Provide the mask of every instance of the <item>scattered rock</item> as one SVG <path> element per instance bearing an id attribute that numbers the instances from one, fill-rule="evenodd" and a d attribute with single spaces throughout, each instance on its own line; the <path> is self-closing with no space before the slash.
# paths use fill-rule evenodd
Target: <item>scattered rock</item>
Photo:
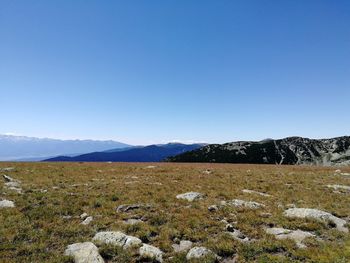
<path id="1" fill-rule="evenodd" d="M 140 219 L 136 219 L 133 218 L 125 220 L 123 222 L 128 225 L 134 225 L 139 223 L 143 223 L 144 222 Z"/>
<path id="2" fill-rule="evenodd" d="M 203 257 L 205 257 L 211 255 L 215 257 L 218 257 L 212 251 L 204 247 L 192 247 L 194 248 L 190 249 L 186 256 L 187 261 L 188 260 L 195 259 L 199 259 Z"/>
<path id="3" fill-rule="evenodd" d="M 305 208 L 293 208 L 286 210 L 284 213 L 285 216 L 291 218 L 310 218 L 325 222 L 329 221 L 335 224 L 338 231 L 344 232 L 348 233 L 348 229 L 349 228 L 345 227 L 346 221 L 331 214 L 327 212 L 315 209 Z"/>
<path id="4" fill-rule="evenodd" d="M 208 209 L 210 212 L 214 212 L 219 210 L 218 206 L 216 205 L 212 205 L 208 207 Z"/>
<path id="5" fill-rule="evenodd" d="M 17 193 L 21 193 L 22 191 L 22 189 L 20 185 L 20 181 L 18 180 L 16 180 L 9 176 L 5 175 L 3 175 L 4 180 L 6 181 L 4 185 L 6 189 L 16 191 Z"/>
<path id="6" fill-rule="evenodd" d="M 163 252 L 158 248 L 147 244 L 143 244 L 142 247 L 139 248 L 139 253 L 142 258 L 147 259 L 152 259 L 157 261 L 158 262 L 163 262 Z"/>
<path id="7" fill-rule="evenodd" d="M 125 205 L 121 205 L 116 208 L 117 212 L 128 212 L 132 210 L 139 209 L 148 209 L 152 207 L 151 205 L 147 204 L 135 204 L 127 205 L 123 204 Z"/>
<path id="8" fill-rule="evenodd" d="M 260 213 L 260 215 L 259 213 L 260 217 L 264 218 L 268 218 L 272 216 L 272 214 L 270 213 Z"/>
<path id="9" fill-rule="evenodd" d="M 278 239 L 291 239 L 295 241 L 297 246 L 300 248 L 306 248 L 306 246 L 307 245 L 303 244 L 303 240 L 309 237 L 315 237 L 315 235 L 309 232 L 298 230 L 292 230 L 281 228 L 266 228 L 265 231 L 266 233 L 274 235 Z"/>
<path id="10" fill-rule="evenodd" d="M 209 169 L 204 170 L 202 173 L 206 174 L 210 174 L 213 172 Z"/>
<path id="11" fill-rule="evenodd" d="M 13 201 L 7 200 L 1 200 L 0 203 L 0 208 L 11 208 L 15 207 L 15 205 Z"/>
<path id="12" fill-rule="evenodd" d="M 80 218 L 83 220 L 88 217 L 88 214 L 84 212 L 84 213 L 80 215 Z"/>
<path id="13" fill-rule="evenodd" d="M 64 216 L 61 216 L 62 219 L 68 220 L 72 218 L 72 216 L 68 215 Z"/>
<path id="14" fill-rule="evenodd" d="M 18 182 L 18 181 L 7 175 L 3 175 L 3 179 L 4 177 L 5 181 L 10 182 Z"/>
<path id="15" fill-rule="evenodd" d="M 255 202 L 251 201 L 247 201 L 236 199 L 229 201 L 221 201 L 221 205 L 228 205 L 236 207 L 243 207 L 252 209 L 256 209 L 265 207 L 265 205 Z"/>
<path id="16" fill-rule="evenodd" d="M 14 167 L 6 167 L 4 168 L 0 168 L 0 171 L 7 172 L 15 170 L 14 169 Z"/>
<path id="17" fill-rule="evenodd" d="M 98 243 L 99 244 L 109 244 L 119 246 L 125 249 L 126 249 L 133 246 L 137 246 L 142 244 L 142 241 L 138 238 L 131 236 L 129 236 L 121 232 L 115 231 L 105 231 L 103 232 L 99 232 L 93 237 L 93 241 Z"/>
<path id="18" fill-rule="evenodd" d="M 226 226 L 226 229 L 229 232 L 225 232 L 236 240 L 243 243 L 247 243 L 252 241 L 252 239 L 251 239 L 242 233 L 240 230 L 236 229 L 231 225 L 228 226 L 230 227 Z"/>
<path id="19" fill-rule="evenodd" d="M 66 250 L 64 254 L 68 256 L 72 256 L 74 259 L 75 263 L 104 263 L 104 261 L 100 254 L 99 255 L 98 249 L 93 243 L 89 242 L 86 242 L 82 243 L 77 243 L 69 245 Z"/>
<path id="20" fill-rule="evenodd" d="M 238 259 L 238 255 L 235 255 L 235 256 L 231 258 L 227 258 L 220 262 L 223 263 L 236 263 Z"/>
<path id="21" fill-rule="evenodd" d="M 90 224 L 93 220 L 93 217 L 92 216 L 88 216 L 88 218 L 87 216 L 83 222 L 81 222 L 82 225 L 86 225 Z"/>
<path id="22" fill-rule="evenodd" d="M 179 199 L 183 199 L 191 202 L 197 200 L 203 199 L 205 195 L 197 192 L 188 192 L 186 193 L 177 195 L 176 198 Z"/>
<path id="23" fill-rule="evenodd" d="M 244 193 L 255 194 L 266 197 L 271 197 L 271 195 L 264 193 L 252 190 L 245 189 L 241 191 Z"/>
<path id="24" fill-rule="evenodd" d="M 296 208 L 296 205 L 294 204 L 288 204 L 284 207 L 289 208 Z"/>
<path id="25" fill-rule="evenodd" d="M 327 185 L 328 188 L 333 188 L 335 190 L 344 190 L 346 192 L 350 192 L 350 186 L 340 185 Z"/>
<path id="26" fill-rule="evenodd" d="M 183 240 L 178 244 L 173 244 L 172 246 L 174 250 L 176 253 L 181 252 L 187 251 L 190 250 L 193 244 L 193 242 L 187 240 Z"/>

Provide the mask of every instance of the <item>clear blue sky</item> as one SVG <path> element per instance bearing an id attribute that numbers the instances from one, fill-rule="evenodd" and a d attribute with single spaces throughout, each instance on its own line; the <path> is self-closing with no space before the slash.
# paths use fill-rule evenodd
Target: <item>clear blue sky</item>
<path id="1" fill-rule="evenodd" d="M 1 0 L 0 8 L 0 132 L 42 137 L 71 138 L 113 139 L 133 144 L 157 143 L 175 140 L 188 141 L 223 142 L 238 140 L 256 140 L 297 135 L 315 138 L 350 135 L 350 1 L 294 0 L 264 0 L 218 1 L 192 0 L 106 1 Z"/>

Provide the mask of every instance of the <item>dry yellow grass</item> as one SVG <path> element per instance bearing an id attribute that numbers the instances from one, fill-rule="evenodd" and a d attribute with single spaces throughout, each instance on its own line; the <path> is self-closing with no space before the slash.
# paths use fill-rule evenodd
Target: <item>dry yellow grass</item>
<path id="1" fill-rule="evenodd" d="M 350 194 L 335 193 L 324 185 L 333 184 L 350 185 L 350 176 L 334 175 L 334 168 L 256 165 L 210 164 L 139 163 L 0 163 L 0 168 L 15 167 L 15 171 L 1 172 L 21 181 L 23 193 L 19 194 L 3 188 L 0 198 L 15 201 L 16 207 L 0 209 L 0 262 L 71 262 L 70 258 L 62 256 L 66 246 L 73 243 L 91 240 L 96 232 L 104 230 L 119 230 L 142 239 L 142 241 L 158 247 L 165 252 L 165 262 L 185 262 L 185 253 L 175 254 L 171 246 L 175 238 L 189 240 L 209 248 L 222 257 L 238 256 L 238 262 L 350 262 L 350 235 L 336 231 L 333 227 L 313 220 L 284 218 L 283 212 L 290 203 L 297 207 L 314 208 L 326 211 L 343 218 L 350 217 Z M 264 226 L 273 226 L 313 231 L 320 238 L 307 240 L 308 249 L 298 249 L 292 240 L 277 240 L 263 231 Z M 266 207 L 258 210 L 240 209 L 227 207 L 215 212 L 209 212 L 207 206 L 235 198 L 263 203 Z M 101 247 L 99 252 L 110 262 L 137 262 L 139 258 L 134 251 L 123 251 L 117 248 Z M 235 227 L 256 241 L 249 244 L 242 244 L 226 235 L 222 219 L 236 223 Z M 147 203 L 152 205 L 151 209 L 141 209 L 126 213 L 117 213 L 116 208 L 119 204 Z M 176 199 L 176 194 L 194 191 L 206 194 L 206 198 L 191 203 Z M 145 222 L 131 226 L 123 223 L 123 219 L 142 216 Z M 79 215 L 85 212 L 95 218 L 88 226 L 81 225 Z M 271 197 L 242 193 L 243 188 L 268 193 Z M 263 217 L 260 213 L 271 213 L 270 217 Z M 350 168 L 341 168 L 345 172 L 350 172 Z M 63 219 L 69 215 L 72 219 Z M 208 168 L 212 173 L 205 173 Z"/>

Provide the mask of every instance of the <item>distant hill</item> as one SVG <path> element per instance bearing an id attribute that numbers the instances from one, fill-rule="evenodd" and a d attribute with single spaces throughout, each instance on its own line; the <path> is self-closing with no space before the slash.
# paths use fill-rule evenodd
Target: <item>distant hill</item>
<path id="1" fill-rule="evenodd" d="M 203 144 L 193 144 L 189 145 L 177 143 L 169 143 L 171 144 L 157 145 L 153 145 L 141 147 L 137 147 L 120 151 L 114 151 L 94 152 L 77 156 L 71 157 L 65 156 L 61 156 L 44 160 L 51 162 L 74 162 L 78 161 L 91 162 L 105 162 L 109 161 L 114 162 L 158 162 L 163 160 L 170 156 L 173 156 L 203 147 Z"/>
<path id="2" fill-rule="evenodd" d="M 223 163 L 240 163 L 263 164 L 301 164 L 328 165 L 350 165 L 350 136 L 328 139 L 311 139 L 299 137 L 290 137 L 278 140 L 268 139 L 259 142 L 249 141 L 242 141 L 223 144 L 216 144 L 208 145 L 199 149 L 168 158 L 167 161 L 178 162 L 200 162 Z"/>
<path id="3" fill-rule="evenodd" d="M 97 151 L 102 151 L 114 148 L 121 148 L 130 147 L 130 145 L 114 141 L 79 140 L 62 140 L 46 138 L 39 138 L 22 136 L 0 135 L 0 161 L 17 160 L 38 160 L 52 156 L 65 155 L 73 155 Z"/>

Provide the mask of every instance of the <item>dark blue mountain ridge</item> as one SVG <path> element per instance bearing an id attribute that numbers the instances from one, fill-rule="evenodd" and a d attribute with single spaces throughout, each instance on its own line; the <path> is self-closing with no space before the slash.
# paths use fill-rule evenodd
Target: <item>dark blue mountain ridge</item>
<path id="1" fill-rule="evenodd" d="M 151 145 L 142 147 L 140 146 L 133 148 L 120 151 L 114 151 L 94 152 L 77 156 L 72 157 L 66 156 L 60 156 L 43 160 L 50 162 L 75 162 L 79 161 L 86 162 L 148 162 L 159 162 L 171 156 L 173 156 L 197 149 L 206 145 L 204 144 L 190 144 L 172 143 L 161 145 Z"/>

